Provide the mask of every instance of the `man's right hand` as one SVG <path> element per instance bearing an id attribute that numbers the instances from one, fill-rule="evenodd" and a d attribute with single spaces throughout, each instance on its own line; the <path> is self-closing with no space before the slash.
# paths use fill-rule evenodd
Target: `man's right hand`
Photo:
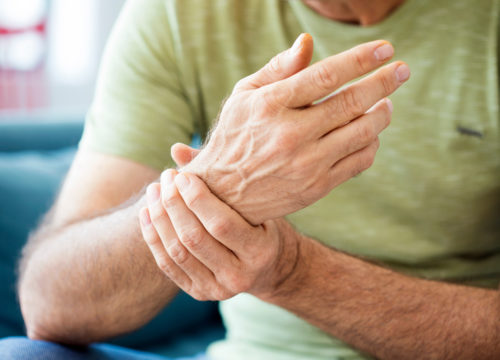
<path id="1" fill-rule="evenodd" d="M 381 66 L 393 56 L 393 48 L 387 41 L 376 41 L 360 45 L 308 67 L 313 52 L 312 37 L 304 33 L 292 48 L 278 55 L 259 71 L 238 82 L 222 109 L 218 122 L 210 135 L 209 141 L 200 153 L 184 169 L 198 175 L 217 196 L 236 210 L 251 223 L 256 224 L 294 212 L 317 201 L 338 185 L 371 166 L 378 147 L 378 135 L 390 122 L 392 105 L 386 97 L 396 90 L 410 75 L 408 66 L 402 62 L 392 63 L 332 94 L 345 84 Z"/>

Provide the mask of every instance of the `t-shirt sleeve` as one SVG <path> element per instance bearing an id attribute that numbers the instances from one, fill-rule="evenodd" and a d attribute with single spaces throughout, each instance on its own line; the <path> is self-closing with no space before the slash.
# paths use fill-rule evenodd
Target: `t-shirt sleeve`
<path id="1" fill-rule="evenodd" d="M 194 116 L 187 97 L 183 89 L 181 77 L 174 54 L 174 42 L 163 0 L 129 0 L 125 5 L 113 29 L 105 50 L 101 65 L 94 99 L 86 119 L 84 133 L 79 147 L 99 152 L 127 158 L 160 170 L 173 165 L 170 155 L 170 146 L 177 142 L 189 143 L 194 131 Z"/>

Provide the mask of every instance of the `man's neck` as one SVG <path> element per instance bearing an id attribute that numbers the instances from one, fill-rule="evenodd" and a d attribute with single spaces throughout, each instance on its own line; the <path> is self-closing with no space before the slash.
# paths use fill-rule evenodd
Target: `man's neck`
<path id="1" fill-rule="evenodd" d="M 356 23 L 362 26 L 369 26 L 382 21 L 394 10 L 406 0 L 302 0 L 305 4 L 321 15 L 330 19 L 343 22 Z"/>

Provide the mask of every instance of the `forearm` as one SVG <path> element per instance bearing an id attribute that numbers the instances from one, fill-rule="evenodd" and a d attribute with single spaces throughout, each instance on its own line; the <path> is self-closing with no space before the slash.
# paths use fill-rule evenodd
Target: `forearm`
<path id="1" fill-rule="evenodd" d="M 293 274 L 281 287 L 280 291 L 264 299 L 291 311 L 316 326 L 359 349 L 382 359 L 500 359 L 500 295 L 498 291 L 449 284 L 408 277 L 327 248 L 313 240 L 307 239 L 301 242 L 299 261 Z"/>
<path id="2" fill-rule="evenodd" d="M 56 230 L 46 229 L 41 231 L 33 241 L 33 247 L 22 261 L 26 264 L 22 270 L 19 287 L 20 300 L 29 335 L 33 337 L 68 343 L 86 343 L 102 339 L 135 329 L 153 317 L 177 292 L 177 287 L 158 269 L 148 248 L 143 241 L 137 216 L 139 209 L 146 202 L 142 199 L 127 207 L 89 220 L 80 221 Z"/>

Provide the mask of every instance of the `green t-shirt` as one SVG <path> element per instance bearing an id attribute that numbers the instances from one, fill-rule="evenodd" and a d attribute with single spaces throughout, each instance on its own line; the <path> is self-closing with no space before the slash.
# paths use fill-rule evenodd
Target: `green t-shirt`
<path id="1" fill-rule="evenodd" d="M 322 17 L 297 0 L 129 0 L 110 38 L 103 60 L 94 103 L 89 113 L 81 146 L 101 152 L 129 158 L 160 170 L 173 164 L 169 149 L 174 142 L 189 143 L 194 133 L 206 134 L 224 99 L 238 80 L 260 68 L 275 54 L 289 47 L 301 32 L 309 32 L 315 39 L 315 61 L 367 41 L 383 38 L 395 44 L 396 58 L 406 61 L 412 70 L 412 79 L 393 95 L 394 110 L 392 125 L 380 136 L 381 144 L 374 165 L 367 171 L 335 189 L 327 196 L 313 205 L 287 217 L 299 230 L 331 246 L 414 276 L 485 286 L 496 286 L 500 278 L 500 155 L 498 104 L 498 26 L 499 4 L 497 0 L 472 1 L 466 0 L 408 0 L 383 22 L 367 28 L 336 22 Z M 364 357 L 348 346 L 286 311 L 263 302 L 247 294 L 242 294 L 220 304 L 228 332 L 226 339 L 211 346 L 208 354 L 214 359 L 338 359 Z"/>

